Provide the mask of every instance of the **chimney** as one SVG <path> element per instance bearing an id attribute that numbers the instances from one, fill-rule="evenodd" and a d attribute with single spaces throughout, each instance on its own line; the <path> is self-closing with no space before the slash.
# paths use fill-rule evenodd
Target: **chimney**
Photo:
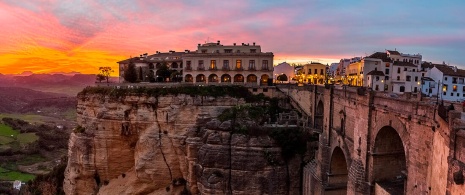
<path id="1" fill-rule="evenodd" d="M 143 55 L 140 55 L 140 60 L 144 60 L 144 59 Z"/>
<path id="2" fill-rule="evenodd" d="M 255 46 L 255 42 L 253 42 L 253 46 Z"/>
<path id="3" fill-rule="evenodd" d="M 146 57 L 147 59 L 148 54 L 149 53 L 145 53 L 143 54 L 145 59 Z"/>
<path id="4" fill-rule="evenodd" d="M 244 46 L 244 43 L 242 43 L 242 46 Z"/>
<path id="5" fill-rule="evenodd" d="M 234 46 L 236 46 L 236 43 L 233 43 Z"/>
<path id="6" fill-rule="evenodd" d="M 156 51 L 156 54 L 160 53 L 158 52 L 160 51 Z"/>
<path id="7" fill-rule="evenodd" d="M 189 50 L 185 50 L 185 53 L 189 53 Z"/>
<path id="8" fill-rule="evenodd" d="M 199 46 L 201 46 L 200 42 L 198 45 Z"/>
<path id="9" fill-rule="evenodd" d="M 220 40 L 218 40 L 217 43 L 217 45 L 220 45 Z"/>

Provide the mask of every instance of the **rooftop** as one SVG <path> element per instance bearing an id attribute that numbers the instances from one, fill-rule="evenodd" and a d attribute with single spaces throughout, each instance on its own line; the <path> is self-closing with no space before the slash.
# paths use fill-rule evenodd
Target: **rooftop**
<path id="1" fill-rule="evenodd" d="M 399 61 L 394 61 L 393 65 L 407 67 L 417 67 L 417 65 L 412 64 L 414 63 Z"/>
<path id="2" fill-rule="evenodd" d="M 372 70 L 374 71 L 370 71 L 370 72 L 366 74 L 368 75 L 381 76 L 385 76 L 385 75 L 382 71 Z"/>

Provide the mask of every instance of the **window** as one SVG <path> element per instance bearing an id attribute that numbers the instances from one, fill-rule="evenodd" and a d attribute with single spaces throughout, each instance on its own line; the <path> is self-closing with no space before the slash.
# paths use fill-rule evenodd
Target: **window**
<path id="1" fill-rule="evenodd" d="M 240 50 L 237 50 L 236 53 L 240 53 Z"/>
<path id="2" fill-rule="evenodd" d="M 417 91 L 417 87 L 414 87 L 414 91 L 412 91 L 416 93 Z"/>
<path id="3" fill-rule="evenodd" d="M 406 76 L 406 81 L 411 81 L 411 76 Z"/>
<path id="4" fill-rule="evenodd" d="M 199 60 L 198 63 L 198 68 L 199 70 L 203 70 L 204 68 L 204 61 L 203 60 Z"/>
<path id="5" fill-rule="evenodd" d="M 422 73 L 422 77 L 424 77 L 424 74 L 426 73 Z"/>
<path id="6" fill-rule="evenodd" d="M 446 94 L 446 92 L 443 92 L 444 97 Z"/>
<path id="7" fill-rule="evenodd" d="M 444 80 L 447 81 L 447 77 L 444 77 Z"/>
<path id="8" fill-rule="evenodd" d="M 212 70 L 216 69 L 216 60 L 211 60 L 210 67 L 211 71 Z"/>
<path id="9" fill-rule="evenodd" d="M 462 92 L 465 92 L 465 86 L 463 86 Z"/>
<path id="10" fill-rule="evenodd" d="M 389 76 L 385 76 L 385 79 L 386 81 L 389 80 Z"/>
<path id="11" fill-rule="evenodd" d="M 398 67 L 397 72 L 398 73 L 400 73 L 400 67 Z"/>
<path id="12" fill-rule="evenodd" d="M 400 80 L 400 76 L 397 76 L 397 80 Z"/>
<path id="13" fill-rule="evenodd" d="M 456 84 L 457 82 L 457 77 L 453 77 L 452 79 L 452 83 Z"/>
<path id="14" fill-rule="evenodd" d="M 385 74 L 389 74 L 389 69 L 387 69 L 389 68 L 385 69 Z"/>
<path id="15" fill-rule="evenodd" d="M 405 87 L 404 86 L 400 86 L 400 92 L 404 92 L 405 91 Z"/>
<path id="16" fill-rule="evenodd" d="M 386 63 L 385 67 L 390 67 L 390 63 Z"/>
<path id="17" fill-rule="evenodd" d="M 250 53 L 256 53 L 256 49 L 250 49 Z"/>
<path id="18" fill-rule="evenodd" d="M 444 84 L 443 87 L 443 91 L 446 92 L 447 91 L 448 85 Z"/>
<path id="19" fill-rule="evenodd" d="M 312 73 L 311 69 L 308 69 L 308 74 L 312 74 Z"/>
<path id="20" fill-rule="evenodd" d="M 404 71 L 407 71 L 407 68 L 404 68 Z"/>
<path id="21" fill-rule="evenodd" d="M 224 60 L 223 63 L 223 70 L 229 70 L 229 60 Z"/>
<path id="22" fill-rule="evenodd" d="M 236 69 L 240 70 L 241 68 L 242 70 L 242 65 L 241 60 L 236 60 Z"/>
<path id="23" fill-rule="evenodd" d="M 418 81 L 418 77 L 416 75 L 415 77 L 415 81 L 417 82 Z"/>
<path id="24" fill-rule="evenodd" d="M 413 69 L 411 70 L 414 72 L 417 70 Z"/>
<path id="25" fill-rule="evenodd" d="M 320 75 L 324 75 L 324 70 L 322 69 L 320 69 Z"/>
<path id="26" fill-rule="evenodd" d="M 314 74 L 317 74 L 318 73 L 317 69 L 314 69 Z"/>
<path id="27" fill-rule="evenodd" d="M 456 92 L 457 90 L 457 85 L 453 85 L 453 91 Z"/>
<path id="28" fill-rule="evenodd" d="M 268 60 L 263 60 L 262 63 L 262 70 L 268 70 Z"/>
<path id="29" fill-rule="evenodd" d="M 459 97 L 459 93 L 457 93 L 457 97 Z"/>
<path id="30" fill-rule="evenodd" d="M 379 91 L 379 86 L 377 84 L 375 87 L 376 92 L 377 91 Z"/>
<path id="31" fill-rule="evenodd" d="M 453 96 L 455 94 L 451 92 L 451 96 Z"/>
<path id="32" fill-rule="evenodd" d="M 249 70 L 255 70 L 255 60 L 249 60 Z"/>
<path id="33" fill-rule="evenodd" d="M 465 93 L 461 94 L 464 96 L 461 97 L 465 97 Z"/>
<path id="34" fill-rule="evenodd" d="M 232 53 L 232 49 L 225 49 L 225 51 L 224 49 L 225 53 Z"/>
<path id="35" fill-rule="evenodd" d="M 377 68 L 375 66 L 375 71 L 377 71 Z"/>
<path id="36" fill-rule="evenodd" d="M 379 76 L 376 76 L 376 81 L 379 81 Z"/>
<path id="37" fill-rule="evenodd" d="M 191 70 L 192 69 L 191 65 L 191 61 L 186 61 L 186 68 L 187 70 Z"/>

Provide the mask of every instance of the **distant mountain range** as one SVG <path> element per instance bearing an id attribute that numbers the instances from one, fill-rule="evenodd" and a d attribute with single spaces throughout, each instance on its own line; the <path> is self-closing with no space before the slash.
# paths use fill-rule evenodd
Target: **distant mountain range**
<path id="1" fill-rule="evenodd" d="M 76 96 L 81 90 L 87 86 L 91 86 L 95 84 L 96 79 L 96 75 L 90 74 L 67 73 L 65 74 L 30 74 L 30 72 L 23 72 L 22 74 L 16 75 L 6 75 L 0 74 L 0 87 L 14 87 L 25 88 L 45 92 L 51 92 L 61 94 L 65 94 L 61 96 Z"/>

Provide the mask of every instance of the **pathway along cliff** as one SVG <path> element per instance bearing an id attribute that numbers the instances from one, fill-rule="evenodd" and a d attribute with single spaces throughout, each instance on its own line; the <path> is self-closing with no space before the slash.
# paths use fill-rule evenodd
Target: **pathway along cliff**
<path id="1" fill-rule="evenodd" d="M 282 129 L 264 128 L 263 124 L 273 118 L 280 109 L 277 105 L 279 100 L 267 98 L 262 95 L 254 96 L 246 88 L 240 87 L 211 87 L 147 88 L 137 89 L 87 88 L 78 95 L 77 116 L 78 126 L 71 135 L 69 142 L 68 164 L 65 173 L 64 190 L 66 194 L 248 194 L 300 194 L 301 166 L 306 156 L 308 136 L 302 130 L 289 128 Z"/>

